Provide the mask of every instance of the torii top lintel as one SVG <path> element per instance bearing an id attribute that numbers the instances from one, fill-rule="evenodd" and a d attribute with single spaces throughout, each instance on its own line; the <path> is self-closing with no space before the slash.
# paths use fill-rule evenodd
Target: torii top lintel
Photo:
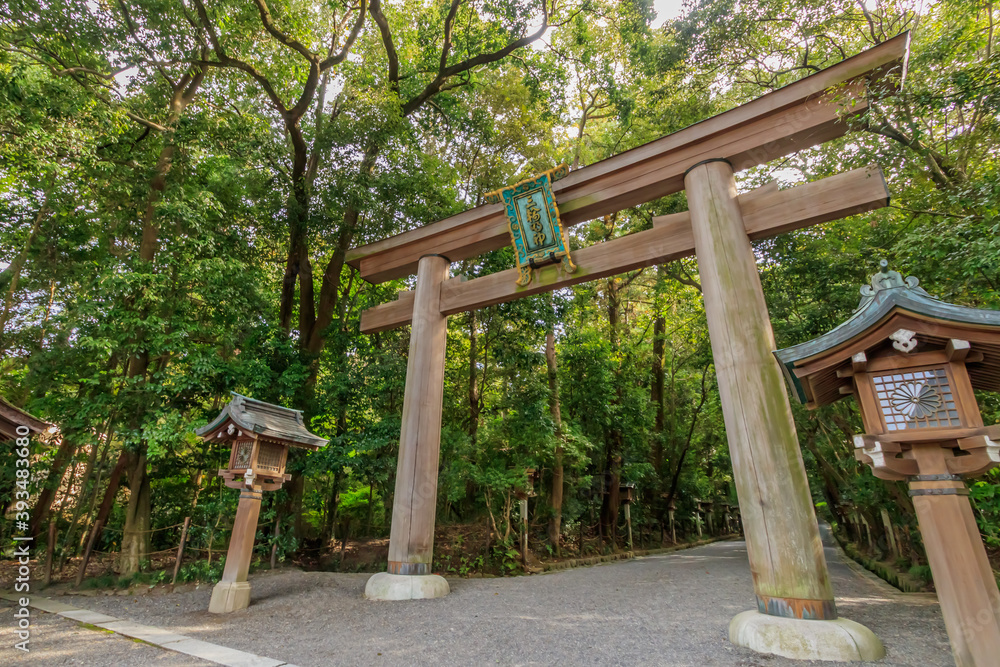
<path id="1" fill-rule="evenodd" d="M 685 170 L 706 159 L 725 158 L 739 171 L 842 136 L 849 128 L 843 116 L 860 114 L 869 107 L 864 87 L 894 72 L 889 85 L 900 85 L 905 75 L 910 36 L 907 32 L 810 76 L 740 106 L 649 143 L 572 172 L 553 186 L 563 224 L 573 225 L 629 207 L 639 205 L 682 190 Z M 347 260 L 369 282 L 378 283 L 415 274 L 419 257 L 431 253 L 443 254 L 455 262 L 509 245 L 507 221 L 501 204 L 478 206 L 455 216 L 348 251 Z M 828 95 L 831 88 L 845 84 L 847 88 Z"/>

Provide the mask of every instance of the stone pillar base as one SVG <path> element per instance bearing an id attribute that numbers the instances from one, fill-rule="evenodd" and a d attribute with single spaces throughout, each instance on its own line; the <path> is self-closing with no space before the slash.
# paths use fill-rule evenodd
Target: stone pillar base
<path id="1" fill-rule="evenodd" d="M 250 584 L 244 580 L 243 582 L 220 582 L 214 587 L 208 611 L 212 613 L 227 613 L 247 608 L 250 603 Z"/>
<path id="2" fill-rule="evenodd" d="M 404 600 L 437 598 L 446 596 L 451 592 L 448 582 L 442 577 L 438 575 L 399 575 L 383 572 L 373 575 L 367 582 L 364 595 L 369 600 Z"/>
<path id="3" fill-rule="evenodd" d="M 806 620 L 765 615 L 757 611 L 745 611 L 734 617 L 729 625 L 729 638 L 732 643 L 761 653 L 772 654 L 794 659 L 850 662 L 855 661 L 874 661 L 885 657 L 885 650 L 880 640 L 866 627 L 850 620 L 841 618 L 834 620 Z"/>

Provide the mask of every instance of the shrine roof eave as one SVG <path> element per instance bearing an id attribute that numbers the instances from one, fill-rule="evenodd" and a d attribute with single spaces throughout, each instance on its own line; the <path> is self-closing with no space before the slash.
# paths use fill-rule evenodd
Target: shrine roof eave
<path id="1" fill-rule="evenodd" d="M 902 286 L 876 292 L 869 302 L 857 310 L 850 318 L 827 333 L 809 341 L 772 352 L 780 364 L 787 381 L 800 403 L 808 403 L 810 399 L 801 378 L 795 373 L 795 369 L 827 357 L 829 362 L 826 366 L 845 362 L 866 346 L 860 341 L 868 332 L 882 324 L 894 314 L 901 313 L 916 319 L 938 324 L 952 324 L 958 334 L 962 331 L 1000 331 L 1000 311 L 972 308 L 949 303 L 936 299 L 921 289 Z"/>
<path id="2" fill-rule="evenodd" d="M 230 422 L 242 431 L 285 443 L 294 446 L 317 450 L 328 445 L 328 440 L 311 433 L 306 429 L 301 411 L 288 408 L 254 399 L 232 392 L 233 397 L 218 416 L 208 424 L 194 431 L 199 437 L 209 438 Z"/>
<path id="3" fill-rule="evenodd" d="M 47 439 L 58 433 L 58 428 L 54 425 L 38 418 L 19 408 L 0 396 L 0 440 L 14 439 L 17 435 L 17 426 L 27 427 L 31 433 Z"/>

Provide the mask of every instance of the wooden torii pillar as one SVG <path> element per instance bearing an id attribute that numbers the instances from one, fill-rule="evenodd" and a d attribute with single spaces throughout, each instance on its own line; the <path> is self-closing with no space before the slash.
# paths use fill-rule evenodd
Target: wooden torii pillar
<path id="1" fill-rule="evenodd" d="M 552 185 L 564 226 L 576 224 L 686 189 L 691 211 L 655 218 L 652 229 L 572 252 L 578 270 L 568 275 L 557 264 L 538 268 L 528 286 L 517 285 L 517 268 L 470 280 L 447 276 L 447 265 L 509 244 L 507 222 L 501 204 L 487 205 L 349 252 L 347 260 L 368 281 L 377 283 L 418 273 L 416 289 L 362 313 L 361 331 L 371 333 L 412 323 L 388 570 L 369 579 L 365 595 L 372 599 L 409 599 L 447 595 L 447 582 L 431 573 L 447 316 L 697 254 L 731 454 L 757 600 L 757 610 L 738 615 L 730 625 L 730 640 L 755 650 L 803 659 L 873 660 L 885 654 L 880 642 L 867 628 L 838 617 L 789 403 L 778 366 L 771 355 L 773 335 L 750 241 L 886 206 L 889 194 L 878 169 L 860 169 L 785 190 L 769 185 L 738 196 L 733 173 L 844 135 L 848 117 L 868 110 L 867 89 L 877 82 L 887 92 L 901 81 L 910 38 L 907 33 L 822 71 L 741 106 L 650 143 L 570 173 Z"/>

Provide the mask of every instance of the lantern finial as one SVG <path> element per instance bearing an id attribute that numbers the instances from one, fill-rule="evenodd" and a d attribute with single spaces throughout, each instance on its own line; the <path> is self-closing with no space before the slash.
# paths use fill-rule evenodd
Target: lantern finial
<path id="1" fill-rule="evenodd" d="M 865 285 L 860 288 L 862 298 L 857 310 L 862 309 L 870 303 L 878 292 L 885 290 L 903 287 L 912 289 L 918 288 L 919 280 L 913 276 L 904 278 L 900 272 L 888 269 L 889 264 L 885 258 L 879 261 L 880 271 L 870 277 L 870 285 Z"/>

